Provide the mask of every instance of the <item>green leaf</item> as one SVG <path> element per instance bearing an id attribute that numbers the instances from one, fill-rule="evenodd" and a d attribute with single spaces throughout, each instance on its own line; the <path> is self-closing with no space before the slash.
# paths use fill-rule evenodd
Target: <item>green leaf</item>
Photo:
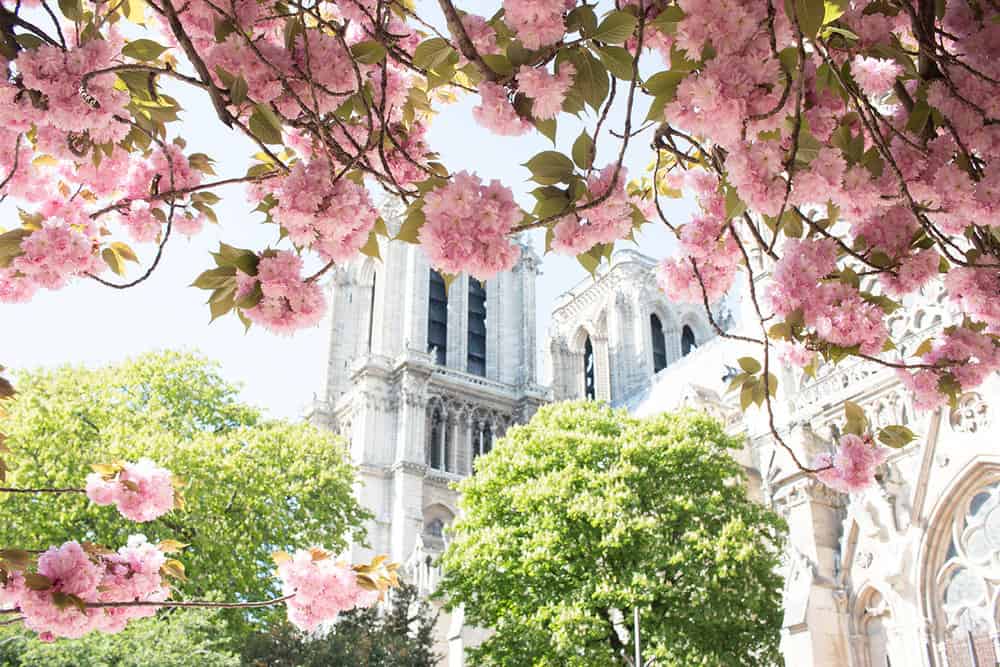
<path id="1" fill-rule="evenodd" d="M 583 169 L 588 169 L 592 166 L 594 158 L 594 141 L 587 132 L 583 130 L 572 146 L 572 157 L 577 166 Z"/>
<path id="2" fill-rule="evenodd" d="M 454 50 L 444 38 L 432 38 L 419 44 L 414 51 L 413 62 L 416 66 L 423 69 L 432 70 L 446 61 Z"/>
<path id="3" fill-rule="evenodd" d="M 863 434 L 867 427 L 868 421 L 863 410 L 858 404 L 851 401 L 844 401 L 844 407 L 846 422 L 845 431 L 859 435 Z"/>
<path id="4" fill-rule="evenodd" d="M 235 280 L 236 268 L 233 266 L 225 266 L 205 271 L 198 276 L 192 284 L 192 286 L 202 289 L 209 289 L 214 290 L 223 287 Z"/>
<path id="5" fill-rule="evenodd" d="M 628 50 L 622 47 L 605 45 L 594 47 L 601 61 L 612 75 L 622 80 L 630 81 L 633 76 L 633 56 Z"/>
<path id="6" fill-rule="evenodd" d="M 118 276 L 124 276 L 125 270 L 124 261 L 113 248 L 108 247 L 103 250 L 101 254 L 102 258 L 111 270 Z"/>
<path id="7" fill-rule="evenodd" d="M 684 12 L 677 5 L 668 5 L 665 9 L 658 14 L 654 20 L 648 24 L 665 34 L 671 35 L 676 32 L 677 25 L 685 16 Z"/>
<path id="8" fill-rule="evenodd" d="M 757 360 L 752 357 L 742 357 L 737 360 L 740 367 L 747 373 L 752 375 L 758 373 L 762 368 L 761 364 Z"/>
<path id="9" fill-rule="evenodd" d="M 618 44 L 626 42 L 634 33 L 638 22 L 637 18 L 631 14 L 623 11 L 612 11 L 605 18 L 591 37 L 595 40 L 611 44 Z"/>
<path id="10" fill-rule="evenodd" d="M 568 197 L 562 193 L 558 194 L 538 201 L 532 212 L 539 219 L 543 219 L 563 212 L 570 204 Z"/>
<path id="11" fill-rule="evenodd" d="M 524 164 L 531 172 L 533 180 L 542 184 L 547 185 L 566 180 L 572 175 L 574 168 L 572 160 L 558 151 L 544 151 L 534 156 Z"/>
<path id="12" fill-rule="evenodd" d="M 20 228 L 9 231 L 0 235 L 0 267 L 4 267 L 9 266 L 13 259 L 22 254 L 21 243 L 24 239 L 32 233 L 29 229 Z"/>
<path id="13" fill-rule="evenodd" d="M 381 259 L 378 241 L 378 237 L 374 230 L 370 232 L 367 242 L 359 251 L 366 256 L 376 259 Z"/>
<path id="14" fill-rule="evenodd" d="M 514 73 L 513 65 L 507 57 L 501 54 L 480 54 L 483 60 L 491 70 L 504 77 L 510 76 Z"/>
<path id="15" fill-rule="evenodd" d="M 270 107 L 264 104 L 257 104 L 249 122 L 249 129 L 254 135 L 264 143 L 269 144 L 282 144 L 281 122 L 270 108 Z"/>
<path id="16" fill-rule="evenodd" d="M 385 59 L 387 53 L 386 49 L 380 42 L 373 40 L 369 40 L 357 43 L 351 46 L 351 52 L 357 62 L 369 65 L 378 63 Z"/>
<path id="17" fill-rule="evenodd" d="M 421 207 L 415 206 L 411 206 L 404 221 L 394 239 L 415 244 L 419 242 L 419 231 L 425 221 L 425 216 Z"/>
<path id="18" fill-rule="evenodd" d="M 776 376 L 772 373 L 767 373 L 767 387 L 768 393 L 771 397 L 775 397 L 777 392 L 778 384 L 778 380 Z"/>
<path id="19" fill-rule="evenodd" d="M 579 32 L 584 37 L 591 37 L 597 31 L 597 16 L 592 7 L 586 5 L 582 5 L 573 9 L 568 15 L 566 20 L 567 32 Z"/>
<path id="20" fill-rule="evenodd" d="M 846 0 L 825 0 L 824 7 L 823 26 L 832 23 L 845 13 L 849 7 Z"/>
<path id="21" fill-rule="evenodd" d="M 120 256 L 123 260 L 138 263 L 138 258 L 133 249 L 125 243 L 116 241 L 111 243 L 110 246 L 116 254 Z"/>
<path id="22" fill-rule="evenodd" d="M 914 433 L 905 426 L 897 425 L 890 425 L 880 430 L 878 436 L 878 440 L 883 444 L 889 447 L 897 449 L 901 448 L 913 441 L 916 437 Z"/>
<path id="23" fill-rule="evenodd" d="M 727 186 L 725 189 L 725 212 L 727 218 L 732 218 L 740 216 L 746 211 L 747 206 L 740 198 L 735 188 Z"/>
<path id="24" fill-rule="evenodd" d="M 556 141 L 557 123 L 557 119 L 554 118 L 550 119 L 533 119 L 533 123 L 538 131 L 555 145 Z"/>
<path id="25" fill-rule="evenodd" d="M 145 61 L 154 61 L 158 59 L 168 47 L 162 45 L 152 40 L 146 39 L 137 39 L 126 44 L 122 49 L 122 55 L 128 57 L 138 60 Z"/>
<path id="26" fill-rule="evenodd" d="M 83 16 L 83 11 L 82 0 L 59 0 L 58 3 L 60 10 L 65 17 L 71 21 L 76 22 L 82 20 Z"/>
<path id="27" fill-rule="evenodd" d="M 595 110 L 599 109 L 607 97 L 610 90 L 610 84 L 607 69 L 601 61 L 585 49 L 570 49 L 567 56 L 574 66 L 576 70 L 574 81 L 571 91 L 575 91 L 583 100 Z"/>
<path id="28" fill-rule="evenodd" d="M 786 13 L 790 18 L 794 15 L 797 19 L 800 30 L 806 38 L 814 39 L 818 33 L 823 24 L 826 13 L 826 8 L 824 0 L 785 0 Z"/>
<path id="29" fill-rule="evenodd" d="M 600 257 L 595 256 L 592 251 L 587 251 L 576 256 L 579 263 L 593 276 L 600 264 Z"/>
<path id="30" fill-rule="evenodd" d="M 229 93 L 231 101 L 234 105 L 239 105 L 246 101 L 248 92 L 248 85 L 246 79 L 241 75 L 237 76 L 229 88 Z"/>
<path id="31" fill-rule="evenodd" d="M 752 377 L 744 382 L 740 395 L 740 400 L 741 410 L 746 411 L 750 405 L 754 402 L 754 392 L 759 380 Z"/>

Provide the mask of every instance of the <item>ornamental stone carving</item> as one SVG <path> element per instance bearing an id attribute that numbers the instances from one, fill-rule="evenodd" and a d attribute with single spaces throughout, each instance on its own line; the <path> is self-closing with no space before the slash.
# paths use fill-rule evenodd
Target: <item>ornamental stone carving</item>
<path id="1" fill-rule="evenodd" d="M 950 411 L 949 420 L 951 428 L 955 431 L 965 433 L 976 433 L 990 426 L 990 413 L 989 406 L 980 394 L 976 392 L 967 392 L 958 399 L 957 406 Z"/>

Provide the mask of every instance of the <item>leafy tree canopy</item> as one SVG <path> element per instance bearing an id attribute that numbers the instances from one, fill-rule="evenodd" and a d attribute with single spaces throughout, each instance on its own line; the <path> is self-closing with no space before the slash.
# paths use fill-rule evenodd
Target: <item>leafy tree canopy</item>
<path id="1" fill-rule="evenodd" d="M 367 514 L 353 497 L 354 472 L 340 438 L 309 425 L 264 419 L 257 410 L 238 401 L 238 388 L 222 378 L 216 365 L 189 353 L 161 352 L 92 370 L 76 366 L 24 372 L 15 379 L 20 392 L 9 404 L 4 426 L 10 450 L 8 484 L 17 487 L 81 487 L 92 463 L 149 457 L 186 481 L 186 507 L 144 524 L 130 523 L 111 508 L 96 506 L 81 494 L 0 495 L 0 543 L 41 549 L 62 542 L 68 536 L 109 545 L 124 544 L 131 533 L 142 532 L 152 541 L 176 539 L 189 545 L 179 557 L 193 579 L 180 587 L 189 597 L 216 590 L 229 598 L 261 600 L 278 593 L 270 553 L 303 544 L 323 544 L 335 552 L 345 546 L 348 536 L 364 537 L 360 527 Z M 238 626 L 248 618 L 240 611 L 227 619 Z"/>
<path id="2" fill-rule="evenodd" d="M 226 635 L 226 625 L 217 612 L 199 609 L 164 613 L 152 618 L 135 621 L 119 634 L 92 633 L 81 639 L 44 642 L 19 627 L 0 628 L 0 667 L 189 667 L 195 663 L 200 667 L 238 667 L 240 658 L 231 650 L 230 639 Z"/>
<path id="3" fill-rule="evenodd" d="M 632 610 L 639 608 L 644 658 L 657 657 L 656 665 L 764 665 L 777 660 L 782 582 L 776 571 L 785 526 L 778 516 L 746 497 L 741 470 L 725 450 L 740 445 L 717 421 L 697 413 L 664 414 L 644 421 L 590 401 L 545 406 L 526 426 L 513 427 L 490 454 L 477 459 L 476 475 L 460 483 L 462 514 L 452 527 L 450 544 L 442 559 L 445 572 L 440 592 L 451 606 L 464 605 L 467 623 L 495 629 L 495 634 L 469 653 L 473 665 L 596 666 L 630 664 Z"/>

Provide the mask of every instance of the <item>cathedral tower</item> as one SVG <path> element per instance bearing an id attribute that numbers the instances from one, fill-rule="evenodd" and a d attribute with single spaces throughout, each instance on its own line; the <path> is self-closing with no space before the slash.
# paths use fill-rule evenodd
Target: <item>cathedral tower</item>
<path id="1" fill-rule="evenodd" d="M 352 545 L 350 556 L 356 563 L 381 553 L 405 565 L 409 578 L 427 593 L 433 589 L 437 574 L 432 562 L 444 548 L 445 528 L 457 514 L 457 494 L 448 485 L 472 474 L 474 457 L 491 450 L 492 444 L 512 424 L 526 421 L 548 398 L 547 390 L 538 384 L 536 374 L 535 282 L 540 261 L 529 245 L 521 246 L 521 258 L 513 269 L 483 284 L 462 274 L 447 286 L 418 245 L 380 239 L 381 261 L 362 257 L 336 268 L 332 281 L 326 385 L 310 416 L 311 421 L 340 433 L 348 440 L 353 461 L 359 467 L 359 500 L 374 516 L 367 527 L 367 546 Z M 398 232 L 403 216 L 403 206 L 391 199 L 381 209 L 390 233 Z M 440 639 L 459 632 L 442 613 Z"/>

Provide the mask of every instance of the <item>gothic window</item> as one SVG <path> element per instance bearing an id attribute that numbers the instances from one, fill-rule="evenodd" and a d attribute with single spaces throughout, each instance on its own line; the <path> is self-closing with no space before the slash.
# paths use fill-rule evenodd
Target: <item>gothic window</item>
<path id="1" fill-rule="evenodd" d="M 372 352 L 372 347 L 374 324 L 375 306 L 376 284 L 377 275 L 373 272 L 372 277 L 372 282 L 370 290 L 370 306 L 368 316 L 368 352 Z"/>
<path id="2" fill-rule="evenodd" d="M 653 364 L 655 374 L 667 366 L 666 345 L 662 324 L 658 316 L 655 313 L 650 315 L 650 321 L 652 340 Z"/>
<path id="3" fill-rule="evenodd" d="M 681 350 L 682 356 L 685 356 L 698 347 L 693 330 L 687 325 L 683 326 L 681 338 Z"/>
<path id="4" fill-rule="evenodd" d="M 596 392 L 594 358 L 594 351 L 589 336 L 585 339 L 584 352 L 584 380 L 585 398 L 591 400 L 596 398 Z"/>
<path id="5" fill-rule="evenodd" d="M 429 297 L 427 342 L 429 351 L 436 350 L 436 364 L 445 365 L 447 356 L 447 314 L 448 306 L 446 289 L 444 280 L 440 273 L 431 268 L 429 276 Z"/>
<path id="6" fill-rule="evenodd" d="M 489 453 L 492 449 L 493 437 L 492 425 L 487 422 L 480 422 L 473 434 L 473 461 L 479 456 Z"/>
<path id="7" fill-rule="evenodd" d="M 469 373 L 485 377 L 486 373 L 486 291 L 484 285 L 477 279 L 469 277 L 468 306 L 468 342 L 467 369 Z"/>
<path id="8" fill-rule="evenodd" d="M 867 667 L 888 667 L 893 664 L 889 648 L 887 625 L 891 618 L 891 613 L 886 602 L 878 592 L 872 592 L 867 598 L 863 607 L 864 616 L 861 623 Z"/>
<path id="9" fill-rule="evenodd" d="M 425 533 L 433 537 L 441 538 L 443 537 L 444 523 L 441 519 L 434 519 L 427 524 L 425 528 Z"/>
<path id="10" fill-rule="evenodd" d="M 435 407 L 432 412 L 428 446 L 427 448 L 428 456 L 427 462 L 430 467 L 437 470 L 444 470 L 446 461 L 445 452 L 446 422 L 444 418 L 440 407 Z"/>
<path id="11" fill-rule="evenodd" d="M 958 505 L 959 509 L 951 521 L 950 532 L 951 538 L 943 563 L 938 569 L 935 579 L 938 589 L 935 599 L 946 619 L 947 631 L 943 648 L 950 666 L 995 665 L 997 658 L 991 637 L 995 629 L 997 591 L 1000 586 L 1000 482 L 994 482 L 977 490 L 969 497 Z"/>

